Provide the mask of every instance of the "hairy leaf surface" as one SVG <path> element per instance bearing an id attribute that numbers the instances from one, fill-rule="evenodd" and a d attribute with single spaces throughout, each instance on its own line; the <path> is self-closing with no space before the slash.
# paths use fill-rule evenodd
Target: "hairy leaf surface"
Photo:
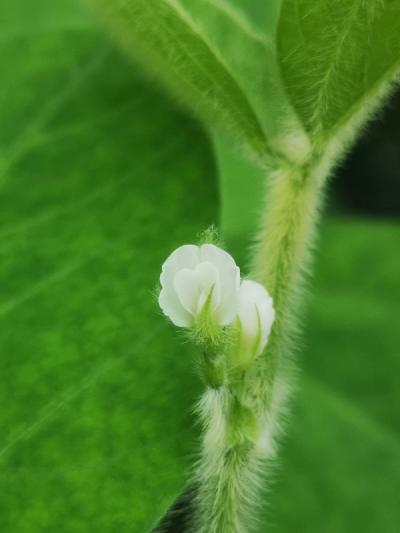
<path id="1" fill-rule="evenodd" d="M 278 31 L 279 57 L 283 79 L 293 105 L 306 129 L 311 132 L 316 132 L 326 135 L 365 106 L 373 105 L 375 98 L 381 96 L 400 69 L 400 3 L 392 0 L 283 0 Z"/>
<path id="2" fill-rule="evenodd" d="M 263 125 L 264 129 L 270 138 L 277 136 L 284 126 L 289 107 L 280 79 L 276 56 L 275 43 L 272 30 L 261 29 L 255 24 L 250 16 L 251 11 L 250 6 L 240 9 L 228 0 L 180 0 L 181 4 L 185 7 L 213 47 L 217 50 L 245 91 Z M 271 23 L 274 19 L 273 14 L 269 12 Z M 273 3 L 272 1 L 268 10 L 272 11 Z M 263 20 L 267 17 L 259 17 Z"/>

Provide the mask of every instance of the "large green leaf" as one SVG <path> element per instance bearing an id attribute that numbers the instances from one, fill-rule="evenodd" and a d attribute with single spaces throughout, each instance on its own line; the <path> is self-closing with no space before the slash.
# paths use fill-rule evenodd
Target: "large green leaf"
<path id="1" fill-rule="evenodd" d="M 173 111 L 162 97 L 132 72 L 131 67 L 69 2 L 36 2 L 33 11 L 29 0 L 8 0 L 1 3 L 0 20 L 7 24 L 7 33 L 1 33 L 1 58 L 2 98 L 0 103 L 2 180 L 0 195 L 1 262 L 0 341 L 1 348 L 0 475 L 0 530 L 9 533 L 28 532 L 148 531 L 185 481 L 190 454 L 193 449 L 191 408 L 197 392 L 190 352 L 158 313 L 155 293 L 161 262 L 177 244 L 194 241 L 198 232 L 216 220 L 217 199 L 212 160 L 202 131 L 189 120 Z M 31 13 L 21 18 L 25 6 Z"/>
<path id="2" fill-rule="evenodd" d="M 70 0 L 51 1 L 3 0 L 0 6 L 0 19 L 7 29 L 1 32 L 0 150 L 2 174 L 0 196 L 1 361 L 0 460 L 0 531 L 15 533 L 148 532 L 183 488 L 197 443 L 191 407 L 199 391 L 188 346 L 159 315 L 154 295 L 160 263 L 173 246 L 193 239 L 199 230 L 216 220 L 215 168 L 210 148 L 201 129 L 171 107 L 153 87 L 142 80 Z M 269 533 L 271 522 L 278 533 L 334 533 L 396 533 L 400 522 L 398 500 L 400 447 L 397 379 L 399 363 L 398 295 L 399 225 L 348 221 L 330 221 L 325 227 L 301 366 L 306 366 L 282 451 L 277 483 L 261 531 Z"/>
<path id="3" fill-rule="evenodd" d="M 400 67 L 400 4 L 395 0 L 283 0 L 278 31 L 278 44 L 282 74 L 291 101 L 306 129 L 312 132 L 317 131 L 325 135 L 359 111 L 362 106 L 373 103 L 385 91 Z"/>
<path id="4" fill-rule="evenodd" d="M 171 91 L 181 99 L 192 111 L 205 120 L 207 124 L 219 126 L 258 156 L 264 156 L 267 148 L 267 142 L 260 123 L 245 94 L 220 57 L 212 48 L 183 8 L 176 0 L 118 0 L 111 3 L 107 0 L 89 0 L 131 56 L 139 59 L 154 74 L 161 78 Z"/>

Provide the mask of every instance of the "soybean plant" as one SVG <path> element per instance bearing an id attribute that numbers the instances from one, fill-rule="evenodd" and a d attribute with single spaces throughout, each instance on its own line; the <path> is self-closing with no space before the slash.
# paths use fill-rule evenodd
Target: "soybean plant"
<path id="1" fill-rule="evenodd" d="M 125 50 L 162 82 L 171 93 L 211 131 L 222 165 L 222 183 L 229 183 L 230 155 L 221 157 L 220 146 L 230 146 L 234 157 L 243 158 L 248 174 L 242 176 L 244 186 L 252 175 L 261 175 L 266 188 L 260 221 L 249 229 L 253 241 L 251 270 L 240 283 L 234 260 L 212 243 L 180 247 L 165 263 L 161 279 L 160 306 L 176 325 L 188 329 L 201 354 L 200 371 L 207 388 L 197 408 L 203 427 L 202 447 L 191 481 L 168 520 L 163 521 L 164 530 L 178 531 L 179 509 L 185 509 L 185 530 L 199 533 L 250 533 L 265 465 L 273 461 L 281 417 L 290 388 L 290 362 L 298 322 L 296 318 L 302 295 L 304 274 L 308 271 L 327 180 L 372 115 L 377 111 L 394 86 L 400 71 L 400 2 L 389 0 L 285 0 L 269 3 L 277 7 L 273 20 L 255 23 L 225 0 L 88 0 Z"/>

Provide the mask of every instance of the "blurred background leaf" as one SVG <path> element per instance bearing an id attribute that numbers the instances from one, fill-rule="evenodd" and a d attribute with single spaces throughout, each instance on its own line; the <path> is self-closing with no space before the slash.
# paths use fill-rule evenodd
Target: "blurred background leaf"
<path id="1" fill-rule="evenodd" d="M 278 479 L 270 504 L 272 510 L 270 514 L 278 531 L 293 532 L 375 532 L 396 533 L 400 522 L 400 430 L 398 374 L 400 370 L 398 321 L 400 284 L 398 243 L 400 239 L 400 223 L 351 219 L 347 216 L 327 220 L 323 227 L 316 268 L 316 278 L 312 285 L 311 305 L 299 363 L 301 369 L 300 390 L 294 401 L 293 414 L 289 422 L 289 435 L 282 449 Z"/>
<path id="2" fill-rule="evenodd" d="M 196 446 L 197 431 L 190 409 L 201 387 L 193 373 L 189 348 L 159 316 L 155 295 L 160 264 L 174 246 L 194 240 L 199 231 L 219 218 L 216 161 L 206 134 L 125 60 L 75 1 L 3 0 L 0 7 L 1 35 L 0 151 L 1 317 L 0 504 L 0 530 L 13 533 L 70 532 L 147 532 L 183 488 Z M 397 533 L 400 519 L 399 327 L 399 257 L 400 227 L 395 208 L 393 220 L 371 219 L 365 206 L 363 219 L 350 216 L 364 171 L 362 165 L 378 146 L 373 137 L 365 139 L 343 169 L 332 191 L 335 199 L 323 227 L 301 353 L 299 384 L 267 513 L 260 525 L 260 532 L 298 533 Z M 238 236 L 230 245 L 244 267 L 247 257 L 239 233 L 250 213 L 239 211 L 240 187 L 225 192 L 224 230 Z M 392 144 L 399 134 L 376 123 L 373 132 L 384 131 Z M 385 182 L 377 175 L 371 193 L 370 205 Z M 386 159 L 387 167 L 399 179 L 395 158 Z M 245 4 L 263 9 L 264 2 Z"/>
<path id="3" fill-rule="evenodd" d="M 148 531 L 185 480 L 193 445 L 191 410 L 197 387 L 188 350 L 158 314 L 156 295 L 160 265 L 166 256 L 180 243 L 195 240 L 198 232 L 217 220 L 217 196 L 213 161 L 204 135 L 199 126 L 175 111 L 165 99 L 141 78 L 71 3 L 38 3 L 29 17 L 20 15 L 26 2 L 2 2 L 0 17 L 8 31 L 2 35 L 1 163 L 1 250 L 0 273 L 2 289 L 0 307 L 1 328 L 0 495 L 0 530 L 6 532 L 82 531 Z"/>

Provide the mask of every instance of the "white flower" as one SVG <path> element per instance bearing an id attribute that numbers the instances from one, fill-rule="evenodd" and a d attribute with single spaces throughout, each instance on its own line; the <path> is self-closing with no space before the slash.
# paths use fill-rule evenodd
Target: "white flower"
<path id="1" fill-rule="evenodd" d="M 159 304 L 165 315 L 169 317 L 174 324 L 181 327 L 191 327 L 206 303 L 209 307 L 210 317 L 213 322 L 221 326 L 229 325 L 234 319 L 237 313 L 237 304 L 240 285 L 240 270 L 231 256 L 226 252 L 212 244 L 204 244 L 200 246 L 192 245 L 184 245 L 175 250 L 167 259 L 163 265 L 160 280 L 162 288 L 159 297 Z"/>
<path id="2" fill-rule="evenodd" d="M 260 284 L 256 282 L 248 280 L 243 280 L 239 291 L 238 312 L 238 316 L 240 324 L 240 350 L 243 351 L 242 357 L 246 358 L 246 352 L 250 357 L 254 357 L 260 354 L 266 346 L 275 317 L 275 313 L 272 299 L 265 288 Z"/>

